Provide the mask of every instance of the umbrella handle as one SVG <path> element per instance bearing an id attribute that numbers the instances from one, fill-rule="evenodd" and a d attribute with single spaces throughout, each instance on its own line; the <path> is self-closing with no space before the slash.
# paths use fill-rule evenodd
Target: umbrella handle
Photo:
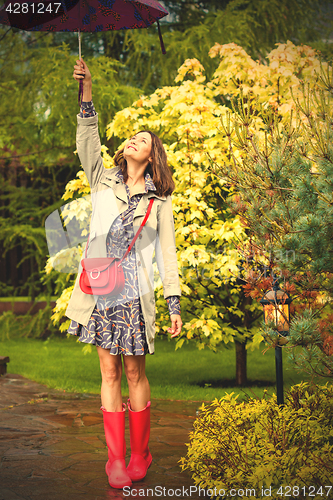
<path id="1" fill-rule="evenodd" d="M 81 35 L 80 28 L 78 29 L 78 33 L 79 49 L 79 58 L 81 62 Z"/>
<path id="2" fill-rule="evenodd" d="M 83 83 L 81 79 L 79 83 L 78 100 L 78 104 L 81 106 L 83 95 Z"/>
<path id="3" fill-rule="evenodd" d="M 81 79 L 79 83 L 78 100 L 78 104 L 81 106 L 83 95 L 83 83 Z M 78 29 L 79 48 L 79 57 L 81 63 L 81 36 L 80 29 Z"/>

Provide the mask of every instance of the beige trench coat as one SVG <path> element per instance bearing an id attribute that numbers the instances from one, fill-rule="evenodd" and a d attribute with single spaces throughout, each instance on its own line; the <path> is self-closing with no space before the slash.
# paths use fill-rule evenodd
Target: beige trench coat
<path id="1" fill-rule="evenodd" d="M 133 222 L 135 235 L 146 213 L 150 198 L 155 198 L 151 212 L 148 220 L 135 244 L 135 250 L 138 273 L 139 296 L 144 319 L 147 340 L 150 354 L 154 352 L 155 322 L 156 315 L 155 306 L 153 260 L 154 251 L 158 269 L 163 285 L 164 298 L 181 294 L 176 253 L 175 236 L 171 196 L 158 196 L 151 191 L 143 194 L 134 213 Z M 101 145 L 98 130 L 98 115 L 87 118 L 81 118 L 78 114 L 77 119 L 78 124 L 76 137 L 78 154 L 90 185 L 93 209 L 90 226 L 90 238 L 87 254 L 87 258 L 100 257 L 106 257 L 106 240 L 110 227 L 117 216 L 125 211 L 128 206 L 127 194 L 125 186 L 115 175 L 119 167 L 104 169 L 101 153 Z M 73 292 L 66 311 L 66 316 L 79 323 L 86 326 L 94 309 L 97 297 L 83 293 L 79 286 L 79 279 L 82 269 L 80 264 Z"/>

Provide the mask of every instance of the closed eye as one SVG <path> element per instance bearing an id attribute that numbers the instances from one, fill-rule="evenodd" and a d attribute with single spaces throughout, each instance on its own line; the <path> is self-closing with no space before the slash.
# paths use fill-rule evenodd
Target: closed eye
<path id="1" fill-rule="evenodd" d="M 147 139 L 143 138 L 142 137 L 141 142 L 145 142 L 143 143 L 147 144 Z M 135 140 L 137 140 L 137 138 L 138 137 L 134 136 L 130 139 L 130 141 Z"/>
<path id="2" fill-rule="evenodd" d="M 136 140 L 137 138 L 138 137 L 134 136 L 129 140 L 131 141 L 132 140 Z M 144 142 L 148 141 L 144 138 L 142 139 L 140 140 Z"/>

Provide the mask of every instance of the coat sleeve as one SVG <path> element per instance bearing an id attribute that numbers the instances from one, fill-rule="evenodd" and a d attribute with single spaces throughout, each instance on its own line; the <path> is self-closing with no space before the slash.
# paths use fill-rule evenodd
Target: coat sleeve
<path id="1" fill-rule="evenodd" d="M 91 190 L 96 186 L 100 179 L 100 178 L 104 171 L 103 161 L 101 155 L 101 145 L 98 128 L 98 114 L 89 118 L 82 118 L 77 114 L 77 127 L 76 142 L 78 154 L 83 168 L 86 174 Z"/>
<path id="2" fill-rule="evenodd" d="M 158 269 L 163 285 L 163 291 L 165 299 L 170 296 L 181 296 L 176 249 L 175 238 L 174 220 L 173 217 L 171 196 L 167 196 L 166 200 L 161 203 L 157 212 L 157 234 L 155 252 Z"/>

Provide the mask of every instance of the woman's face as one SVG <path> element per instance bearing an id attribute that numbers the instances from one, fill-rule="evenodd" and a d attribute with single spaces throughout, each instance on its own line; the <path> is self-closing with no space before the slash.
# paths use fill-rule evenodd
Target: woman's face
<path id="1" fill-rule="evenodd" d="M 152 140 L 151 135 L 147 132 L 140 132 L 131 138 L 127 143 L 124 149 L 123 156 L 126 160 L 131 159 L 138 163 L 142 164 L 152 161 L 151 153 L 152 145 Z"/>

